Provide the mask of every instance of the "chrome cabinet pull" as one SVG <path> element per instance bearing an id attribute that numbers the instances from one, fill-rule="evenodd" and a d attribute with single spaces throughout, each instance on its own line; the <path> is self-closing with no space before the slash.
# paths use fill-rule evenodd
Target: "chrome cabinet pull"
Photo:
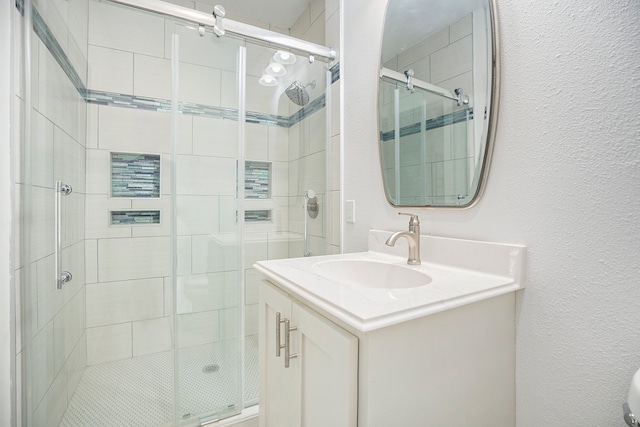
<path id="1" fill-rule="evenodd" d="M 54 211 L 54 232 L 55 236 L 54 255 L 54 272 L 56 284 L 56 289 L 60 290 L 64 284 L 72 280 L 72 274 L 67 271 L 61 272 L 61 247 L 62 243 L 61 232 L 61 196 L 71 194 L 72 190 L 71 186 L 67 184 L 63 184 L 62 181 L 56 181 Z"/>
<path id="2" fill-rule="evenodd" d="M 281 344 L 281 325 L 285 321 L 281 320 L 281 313 L 277 311 L 276 316 L 276 357 L 280 357 L 281 353 L 281 349 L 286 348 L 284 347 L 286 346 Z"/>
<path id="3" fill-rule="evenodd" d="M 284 351 L 285 349 L 284 364 L 285 368 L 289 368 L 290 364 L 290 359 L 297 358 L 299 354 L 291 354 L 290 337 L 290 332 L 295 331 L 299 328 L 295 327 L 290 327 L 290 321 L 287 319 L 284 320 L 285 328 L 285 340 Z"/>

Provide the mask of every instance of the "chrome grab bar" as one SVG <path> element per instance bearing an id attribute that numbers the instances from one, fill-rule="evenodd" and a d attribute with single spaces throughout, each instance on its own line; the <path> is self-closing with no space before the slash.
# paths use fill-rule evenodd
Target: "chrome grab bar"
<path id="1" fill-rule="evenodd" d="M 62 243 L 61 230 L 61 196 L 71 194 L 72 190 L 71 186 L 67 184 L 63 184 L 62 181 L 56 181 L 54 209 L 54 231 L 55 237 L 54 258 L 54 274 L 56 282 L 56 289 L 60 290 L 64 284 L 72 280 L 72 274 L 67 271 L 61 272 L 61 247 Z"/>

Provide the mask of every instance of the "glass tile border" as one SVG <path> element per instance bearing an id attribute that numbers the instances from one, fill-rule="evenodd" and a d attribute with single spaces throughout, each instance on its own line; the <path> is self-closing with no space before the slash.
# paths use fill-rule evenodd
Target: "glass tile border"
<path id="1" fill-rule="evenodd" d="M 426 131 L 427 131 L 466 121 L 468 119 L 473 121 L 473 108 L 471 108 L 458 111 L 440 116 L 426 121 Z M 421 133 L 421 123 L 417 122 L 400 128 L 400 137 Z M 385 132 L 380 132 L 380 140 L 384 142 L 395 139 L 395 130 Z"/>
<path id="2" fill-rule="evenodd" d="M 32 23 L 33 29 L 36 34 L 49 51 L 65 73 L 80 95 L 84 99 L 86 92 L 86 87 L 80 76 L 54 35 L 34 5 L 32 8 Z M 22 3 L 19 7 L 16 3 L 16 6 L 22 14 L 24 6 Z"/>

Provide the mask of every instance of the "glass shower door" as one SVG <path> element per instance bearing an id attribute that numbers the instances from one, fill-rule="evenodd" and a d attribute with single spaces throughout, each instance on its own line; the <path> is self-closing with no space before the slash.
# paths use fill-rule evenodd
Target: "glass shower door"
<path id="1" fill-rule="evenodd" d="M 57 6 L 42 2 L 33 7 L 29 0 L 24 5 L 24 90 L 21 96 L 23 110 L 22 175 L 20 179 L 22 218 L 22 254 L 17 263 L 21 276 L 22 342 L 19 349 L 23 346 L 24 382 L 19 385 L 22 390 L 22 424 L 30 426 L 58 425 L 86 367 L 85 304 L 85 239 L 84 234 L 86 107 L 82 96 L 86 79 L 86 59 L 80 47 L 87 40 L 67 29 L 68 19 Z M 71 8 L 70 13 L 79 14 L 77 8 Z M 52 30 L 52 20 L 59 24 Z"/>
<path id="2" fill-rule="evenodd" d="M 241 223 L 237 217 L 242 214 L 241 199 L 238 195 L 238 169 L 242 162 L 239 115 L 242 104 L 239 95 L 238 69 L 242 52 L 241 42 L 229 37 L 219 38 L 210 32 L 200 33 L 197 29 L 177 24 L 174 28 L 172 60 L 173 75 L 174 175 L 173 179 L 175 270 L 174 307 L 175 344 L 174 355 L 177 420 L 190 425 L 239 413 L 242 408 L 242 343 L 243 326 L 241 250 Z"/>

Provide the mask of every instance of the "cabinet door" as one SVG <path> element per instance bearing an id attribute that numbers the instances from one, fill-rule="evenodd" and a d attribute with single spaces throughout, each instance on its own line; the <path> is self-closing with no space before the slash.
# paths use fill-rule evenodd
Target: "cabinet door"
<path id="1" fill-rule="evenodd" d="M 268 283 L 264 281 L 260 287 L 259 321 L 260 325 L 259 343 L 260 365 L 260 427 L 296 427 L 300 425 L 295 415 L 296 389 L 295 383 L 296 377 L 293 369 L 284 367 L 284 349 L 281 350 L 279 358 L 276 355 L 276 328 L 280 328 L 281 336 L 280 342 L 284 344 L 285 335 L 284 324 L 276 325 L 276 313 L 280 313 L 282 320 L 287 319 L 291 320 L 291 308 L 292 300 L 287 295 Z"/>
<path id="2" fill-rule="evenodd" d="M 284 424 L 280 426 L 325 427 L 355 427 L 357 423 L 357 381 L 358 359 L 358 341 L 356 337 L 300 303 L 294 303 L 292 310 L 292 325 L 298 328 L 292 332 L 292 345 L 298 356 L 291 360 L 291 366 L 296 374 L 295 385 L 297 389 L 295 405 L 297 424 Z"/>

